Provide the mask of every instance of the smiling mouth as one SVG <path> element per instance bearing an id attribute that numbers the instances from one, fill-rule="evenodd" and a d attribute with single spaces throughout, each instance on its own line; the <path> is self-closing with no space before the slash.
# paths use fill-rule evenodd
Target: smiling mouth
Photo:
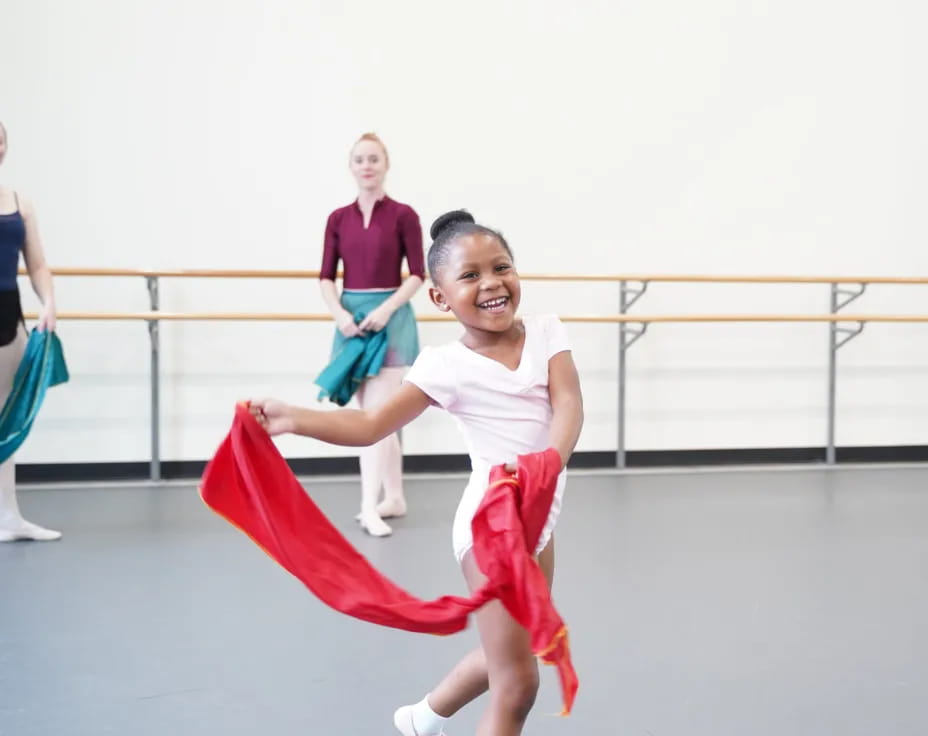
<path id="1" fill-rule="evenodd" d="M 508 297 L 499 297 L 481 303 L 477 305 L 480 309 L 493 313 L 498 313 L 504 311 L 510 301 Z"/>

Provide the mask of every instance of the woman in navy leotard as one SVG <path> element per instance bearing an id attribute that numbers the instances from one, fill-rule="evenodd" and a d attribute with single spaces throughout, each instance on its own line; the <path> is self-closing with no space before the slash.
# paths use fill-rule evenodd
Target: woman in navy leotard
<path id="1" fill-rule="evenodd" d="M 17 275 L 20 253 L 23 257 L 32 285 L 42 304 L 37 330 L 55 330 L 56 315 L 52 277 L 46 264 L 38 230 L 36 215 L 31 203 L 11 189 L 0 186 L 0 406 L 5 402 L 10 392 L 15 374 L 23 354 L 27 338 L 17 282 Z M 23 519 L 16 498 L 14 457 L 0 464 L 0 542 L 20 540 L 50 541 L 62 537 L 60 532 L 44 528 Z M 7 148 L 7 131 L 0 122 L 0 164 L 2 164 Z"/>

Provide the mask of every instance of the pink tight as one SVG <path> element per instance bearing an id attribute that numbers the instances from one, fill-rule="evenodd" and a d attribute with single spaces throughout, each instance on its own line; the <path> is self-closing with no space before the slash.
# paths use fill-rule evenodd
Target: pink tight
<path id="1" fill-rule="evenodd" d="M 362 516 L 366 517 L 370 514 L 383 515 L 402 515 L 406 511 L 402 475 L 402 452 L 398 435 L 392 434 L 374 445 L 360 449 L 360 465 L 362 489 L 361 510 Z M 357 392 L 357 398 L 362 409 L 374 408 L 383 404 L 400 388 L 406 367 L 384 367 L 377 376 L 365 380 Z M 382 489 L 384 494 L 381 513 L 377 512 L 378 501 Z"/>

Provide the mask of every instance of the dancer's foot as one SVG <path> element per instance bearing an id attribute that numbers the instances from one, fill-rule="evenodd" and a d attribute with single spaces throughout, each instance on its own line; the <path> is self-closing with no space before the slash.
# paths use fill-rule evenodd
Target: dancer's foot
<path id="1" fill-rule="evenodd" d="M 16 525 L 9 527 L 0 527 L 0 542 L 7 542 L 23 540 L 36 541 L 54 541 L 62 538 L 62 533 L 58 531 L 44 528 L 32 523 L 22 520 Z"/>
<path id="2" fill-rule="evenodd" d="M 404 517 L 407 512 L 407 506 L 405 500 L 401 498 L 399 499 L 390 499 L 380 502 L 377 507 L 378 514 L 382 519 Z"/>
<path id="3" fill-rule="evenodd" d="M 406 501 L 402 499 L 398 501 L 388 500 L 381 501 L 377 506 L 377 514 L 381 519 L 405 517 L 407 511 Z M 360 523 L 362 516 L 360 512 L 353 517 Z"/>
<path id="4" fill-rule="evenodd" d="M 391 535 L 392 531 L 391 527 L 384 522 L 376 513 L 366 514 L 362 513 L 358 520 L 363 530 L 372 536 L 377 537 L 385 537 Z"/>
<path id="5" fill-rule="evenodd" d="M 394 724 L 399 732 L 405 736 L 446 736 L 442 726 L 446 719 L 435 714 L 427 704 L 419 703 L 420 704 L 402 706 L 394 713 Z"/>

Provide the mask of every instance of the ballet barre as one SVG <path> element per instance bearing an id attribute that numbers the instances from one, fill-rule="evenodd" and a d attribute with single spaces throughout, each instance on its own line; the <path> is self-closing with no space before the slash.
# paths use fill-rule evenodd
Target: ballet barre
<path id="1" fill-rule="evenodd" d="M 858 322 L 913 323 L 928 322 L 928 315 L 852 314 L 833 315 L 829 314 L 782 314 L 628 315 L 566 315 L 559 315 L 560 321 L 579 323 L 611 323 L 616 324 L 639 323 L 643 324 L 660 323 L 765 322 Z M 258 313 L 236 312 L 178 312 L 148 311 L 119 313 L 115 312 L 75 311 L 57 313 L 57 320 L 96 321 L 215 321 L 332 322 L 332 315 L 325 313 Z M 416 315 L 417 322 L 457 322 L 453 315 Z M 24 314 L 27 319 L 37 319 L 39 313 L 32 312 Z"/>
<path id="2" fill-rule="evenodd" d="M 524 273 L 519 271 L 520 279 L 538 281 L 596 282 L 619 283 L 624 281 L 634 283 L 753 283 L 776 284 L 851 284 L 928 285 L 928 277 L 850 276 L 734 275 L 640 274 L 566 274 Z M 318 279 L 321 273 L 317 270 L 271 269 L 146 269 L 112 268 L 58 267 L 51 269 L 54 276 L 170 278 L 245 278 Z M 26 270 L 20 267 L 19 274 L 26 275 Z"/>
<path id="3" fill-rule="evenodd" d="M 520 273 L 521 280 L 557 282 L 593 282 L 619 285 L 618 314 L 567 314 L 559 316 L 563 322 L 618 325 L 619 335 L 618 364 L 618 403 L 616 468 L 626 467 L 626 392 L 628 351 L 634 343 L 643 337 L 651 324 L 680 323 L 820 323 L 829 325 L 828 403 L 825 460 L 829 465 L 836 462 L 835 427 L 838 350 L 861 333 L 867 323 L 928 323 L 928 315 L 851 313 L 841 311 L 864 294 L 869 285 L 928 285 L 928 277 L 650 274 L 564 274 Z M 51 269 L 56 277 L 110 277 L 145 278 L 151 310 L 130 312 L 68 311 L 57 314 L 60 320 L 111 321 L 143 321 L 147 323 L 151 341 L 151 449 L 150 476 L 152 480 L 161 480 L 160 451 L 160 343 L 159 326 L 161 322 L 207 321 L 331 322 L 332 317 L 326 313 L 171 312 L 160 309 L 159 284 L 161 278 L 285 279 L 319 279 L 319 270 L 253 269 L 150 269 L 60 267 Z M 644 295 L 652 283 L 737 284 L 786 284 L 827 285 L 830 291 L 830 308 L 827 314 L 635 314 L 628 312 Z M 419 323 L 454 322 L 453 315 L 422 314 L 415 317 Z"/>

